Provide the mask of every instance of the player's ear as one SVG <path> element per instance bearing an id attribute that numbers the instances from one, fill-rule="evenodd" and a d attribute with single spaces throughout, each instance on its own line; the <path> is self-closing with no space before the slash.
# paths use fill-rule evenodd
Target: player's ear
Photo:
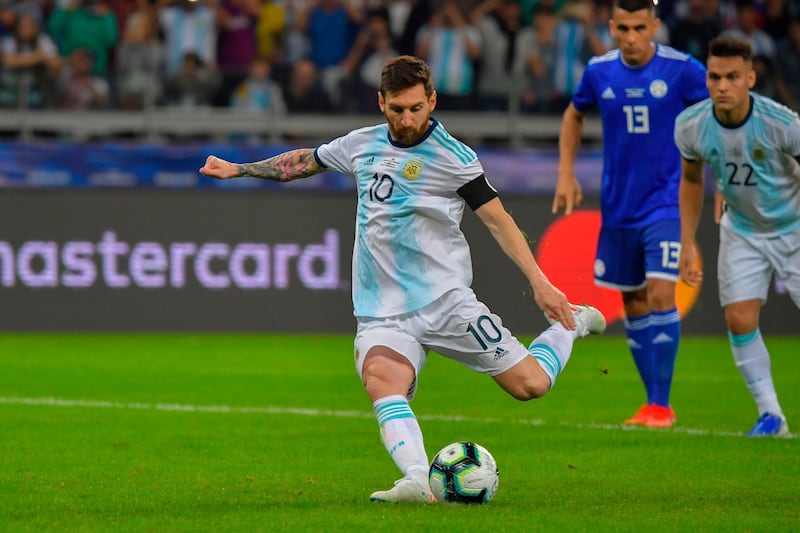
<path id="1" fill-rule="evenodd" d="M 379 108 L 382 113 L 385 113 L 385 99 L 383 95 L 379 90 L 377 94 L 378 98 L 378 102 Z"/>
<path id="2" fill-rule="evenodd" d="M 755 69 L 754 70 L 751 65 L 751 67 L 749 71 L 748 71 L 746 76 L 749 90 L 753 88 L 756 82 L 757 75 Z"/>
<path id="3" fill-rule="evenodd" d="M 429 105 L 431 113 L 434 109 L 435 109 L 437 101 L 437 91 L 433 90 L 430 97 L 429 98 Z"/>

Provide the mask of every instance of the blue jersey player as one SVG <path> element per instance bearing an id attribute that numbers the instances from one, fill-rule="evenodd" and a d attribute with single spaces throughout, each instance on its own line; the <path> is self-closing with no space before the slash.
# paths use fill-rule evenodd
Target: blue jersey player
<path id="1" fill-rule="evenodd" d="M 688 55 L 652 42 L 660 24 L 651 0 L 615 0 L 609 26 L 619 48 L 591 59 L 563 117 L 559 146 L 560 157 L 553 213 L 563 207 L 567 215 L 582 201 L 582 191 L 574 172 L 574 163 L 583 128 L 583 116 L 593 107 L 599 108 L 603 125 L 604 159 L 601 192 L 602 225 L 597 248 L 594 268 L 596 285 L 621 290 L 626 318 L 627 341 L 647 393 L 647 403 L 626 423 L 657 427 L 671 427 L 676 417 L 670 403 L 670 391 L 680 334 L 680 319 L 675 302 L 675 284 L 677 280 L 680 245 L 678 198 L 681 164 L 672 134 L 675 118 L 685 108 L 707 97 L 704 67 Z"/>

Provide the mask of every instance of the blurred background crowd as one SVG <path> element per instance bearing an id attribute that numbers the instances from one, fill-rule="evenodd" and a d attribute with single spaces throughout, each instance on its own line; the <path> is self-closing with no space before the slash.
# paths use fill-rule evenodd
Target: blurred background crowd
<path id="1" fill-rule="evenodd" d="M 374 112 L 382 65 L 387 58 L 403 53 L 418 55 L 430 63 L 439 97 L 439 109 L 499 111 L 510 109 L 528 113 L 562 113 L 589 58 L 616 47 L 608 29 L 611 0 L 147 0 L 0 0 L 0 108 L 110 109 L 137 110 L 159 106 L 239 108 L 277 114 Z M 725 31 L 749 38 L 753 44 L 758 80 L 755 90 L 797 110 L 800 105 L 800 0 L 662 0 L 657 7 L 662 23 L 657 39 L 704 61 L 709 41 Z"/>

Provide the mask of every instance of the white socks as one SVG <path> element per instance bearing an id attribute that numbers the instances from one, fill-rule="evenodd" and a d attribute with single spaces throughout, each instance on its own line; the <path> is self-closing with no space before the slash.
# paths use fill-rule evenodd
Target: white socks
<path id="1" fill-rule="evenodd" d="M 758 327 L 755 331 L 742 335 L 728 334 L 733 356 L 737 366 L 751 394 L 757 405 L 760 415 L 766 412 L 783 417 L 782 411 L 778 401 L 772 378 L 770 357 Z"/>
<path id="2" fill-rule="evenodd" d="M 557 377 L 565 367 L 570 357 L 574 341 L 579 336 L 576 331 L 567 330 L 562 324 L 556 323 L 539 335 L 531 344 L 528 349 L 531 354 L 538 362 L 550 380 L 550 388 L 552 388 Z"/>
<path id="3" fill-rule="evenodd" d="M 415 416 L 405 396 L 393 395 L 376 400 L 373 404 L 374 409 L 380 428 L 382 441 L 389 454 L 405 477 L 424 477 L 427 484 L 427 477 L 429 465 L 424 446 L 422 432 Z"/>

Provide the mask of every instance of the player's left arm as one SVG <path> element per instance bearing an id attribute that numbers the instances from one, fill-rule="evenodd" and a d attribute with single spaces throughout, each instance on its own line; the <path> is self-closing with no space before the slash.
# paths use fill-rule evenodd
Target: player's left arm
<path id="1" fill-rule="evenodd" d="M 568 329 L 572 329 L 576 327 L 569 303 L 565 295 L 548 280 L 536 261 L 526 238 L 514 220 L 504 207 L 500 199 L 496 195 L 474 211 L 482 221 L 508 257 L 517 265 L 527 278 L 533 290 L 535 301 L 548 317 L 558 320 Z"/>

